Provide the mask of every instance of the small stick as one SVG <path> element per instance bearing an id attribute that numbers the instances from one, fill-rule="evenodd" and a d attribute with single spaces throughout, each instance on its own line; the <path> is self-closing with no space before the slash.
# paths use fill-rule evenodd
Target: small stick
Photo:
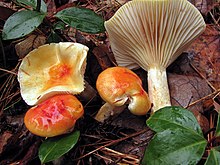
<path id="1" fill-rule="evenodd" d="M 216 91 L 216 88 L 206 79 L 204 75 L 202 75 L 196 67 L 191 63 L 190 62 L 190 66 L 203 78 L 214 91 Z"/>
<path id="2" fill-rule="evenodd" d="M 197 100 L 186 106 L 183 108 L 187 108 L 196 104 L 210 97 L 219 93 L 220 93 L 220 88 L 216 90 L 212 93 L 206 96 L 202 97 L 202 98 Z"/>
<path id="3" fill-rule="evenodd" d="M 12 71 L 7 70 L 2 68 L 0 68 L 0 71 L 2 71 L 15 75 L 16 75 L 18 74 Z"/>
<path id="4" fill-rule="evenodd" d="M 102 150 L 101 148 L 101 151 L 111 152 L 112 154 L 118 157 L 119 156 L 123 158 L 126 158 L 131 160 L 135 162 L 135 163 L 139 163 L 140 161 L 141 160 L 137 159 L 137 156 L 133 155 L 135 156 L 131 155 L 122 153 L 111 149 L 106 147 L 105 146 Z"/>
<path id="5" fill-rule="evenodd" d="M 114 140 L 111 142 L 100 147 L 99 147 L 96 149 L 78 158 L 74 159 L 74 161 L 81 159 L 90 155 L 97 151 L 98 151 L 108 146 L 110 146 L 114 144 L 118 143 L 132 137 L 134 137 L 147 131 L 147 129 L 143 129 L 145 130 L 140 131 L 125 137 L 118 139 Z"/>

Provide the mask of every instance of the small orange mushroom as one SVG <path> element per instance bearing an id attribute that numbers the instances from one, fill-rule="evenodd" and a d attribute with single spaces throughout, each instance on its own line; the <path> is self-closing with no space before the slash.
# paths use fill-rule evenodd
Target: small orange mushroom
<path id="1" fill-rule="evenodd" d="M 141 79 L 133 72 L 130 70 L 124 67 L 112 67 L 105 70 L 99 75 L 96 83 L 96 87 L 102 99 L 106 102 L 101 108 L 95 118 L 97 120 L 102 122 L 115 112 L 113 112 L 115 108 L 120 110 L 124 109 L 124 104 L 129 104 L 128 109 L 135 115 L 146 115 L 146 114 L 149 110 L 151 108 L 151 104 L 149 100 L 148 95 L 143 88 Z"/>
<path id="2" fill-rule="evenodd" d="M 73 129 L 76 121 L 78 119 L 84 114 L 84 110 L 82 105 L 78 99 L 74 96 L 70 94 L 60 94 L 62 95 L 57 95 L 52 97 L 33 107 L 28 110 L 24 118 L 24 122 L 28 130 L 34 134 L 39 136 L 46 137 L 51 137 L 67 133 Z"/>

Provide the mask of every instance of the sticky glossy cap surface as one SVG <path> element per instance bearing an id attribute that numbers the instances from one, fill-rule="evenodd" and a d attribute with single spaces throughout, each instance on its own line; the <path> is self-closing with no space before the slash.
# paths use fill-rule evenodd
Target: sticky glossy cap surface
<path id="1" fill-rule="evenodd" d="M 69 131 L 74 127 L 76 120 L 80 118 L 83 115 L 84 111 L 83 107 L 79 100 L 74 96 L 69 94 L 64 94 L 66 95 L 57 95 L 48 99 L 36 106 L 28 110 L 24 118 L 24 122 L 28 130 L 34 134 L 39 136 L 46 137 L 51 137 L 67 133 Z"/>

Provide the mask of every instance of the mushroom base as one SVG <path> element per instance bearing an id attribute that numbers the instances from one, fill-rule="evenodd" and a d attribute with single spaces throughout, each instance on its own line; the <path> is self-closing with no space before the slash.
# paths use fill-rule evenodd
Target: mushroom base
<path id="1" fill-rule="evenodd" d="M 148 89 L 149 97 L 152 103 L 153 103 L 152 112 L 153 113 L 162 108 L 166 106 L 171 106 L 170 97 L 168 85 L 167 78 L 166 69 L 164 68 L 153 67 L 148 70 Z"/>

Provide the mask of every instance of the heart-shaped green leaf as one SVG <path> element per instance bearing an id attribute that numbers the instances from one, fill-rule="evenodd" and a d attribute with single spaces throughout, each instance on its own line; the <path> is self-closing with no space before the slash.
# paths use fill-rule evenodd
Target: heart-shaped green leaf
<path id="1" fill-rule="evenodd" d="M 31 7 L 35 9 L 36 9 L 37 5 L 37 0 L 17 0 L 17 2 Z M 47 7 L 44 1 L 42 0 L 41 1 L 41 6 L 40 11 L 44 13 L 48 12 L 47 11 Z"/>
<path id="2" fill-rule="evenodd" d="M 201 136 L 198 134 L 194 134 L 192 135 L 190 131 L 186 130 L 183 131 L 182 129 L 178 129 L 174 130 L 167 130 L 157 133 L 150 142 L 145 152 L 144 158 L 142 162 L 143 165 L 193 165 L 197 163 L 201 158 L 204 152 L 207 143 L 205 139 Z"/>
<path id="3" fill-rule="evenodd" d="M 153 165 L 161 164 L 165 165 L 169 165 L 196 164 L 201 158 L 204 152 L 207 142 L 203 136 L 202 131 L 196 119 L 193 114 L 189 111 L 180 107 L 171 106 L 167 107 L 161 109 L 152 115 L 147 121 L 149 127 L 156 132 L 155 136 L 153 138 L 150 142 L 146 149 L 142 164 Z"/>
<path id="4" fill-rule="evenodd" d="M 80 132 L 78 131 L 76 131 L 72 133 L 64 136 L 63 137 L 49 138 L 42 143 L 39 149 L 39 157 L 42 163 L 44 163 L 57 159 L 66 153 L 71 149 L 74 147 L 77 142 L 80 135 Z"/>
<path id="5" fill-rule="evenodd" d="M 156 112 L 147 120 L 147 124 L 150 128 L 156 132 L 160 132 L 168 129 L 172 130 L 179 129 L 186 129 L 202 135 L 202 131 L 201 128 L 192 112 L 183 108 L 174 106 L 168 106 L 170 107 L 165 107 Z"/>
<path id="6" fill-rule="evenodd" d="M 220 152 L 216 150 L 214 148 L 210 150 L 210 153 L 205 163 L 205 165 L 219 165 L 220 163 Z"/>
<path id="7" fill-rule="evenodd" d="M 104 21 L 101 17 L 91 10 L 83 8 L 72 7 L 70 8 L 69 8 L 62 10 L 55 15 L 56 17 L 60 19 L 67 24 L 81 31 L 89 33 L 97 33 L 104 32 L 105 30 L 104 25 Z"/>
<path id="8" fill-rule="evenodd" d="M 17 12 L 10 16 L 6 21 L 3 28 L 2 34 L 2 38 L 5 40 L 14 39 L 22 37 L 30 33 L 36 29 L 42 22 L 45 16 L 45 14 L 36 11 L 24 10 L 23 11 Z"/>

